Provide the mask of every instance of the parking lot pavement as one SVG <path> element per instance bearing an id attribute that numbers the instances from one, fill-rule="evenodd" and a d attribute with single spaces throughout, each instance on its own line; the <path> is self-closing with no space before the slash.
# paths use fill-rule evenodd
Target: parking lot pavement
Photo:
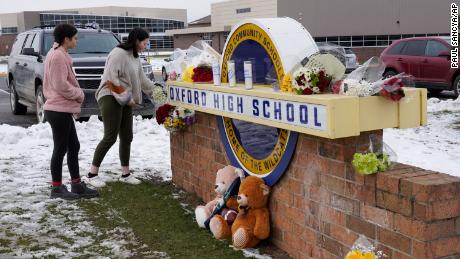
<path id="1" fill-rule="evenodd" d="M 5 77 L 0 77 L 0 124 L 7 124 L 17 126 L 27 127 L 32 125 L 36 123 L 35 111 L 28 109 L 28 113 L 25 115 L 15 115 L 11 113 L 9 90 L 8 90 Z"/>
<path id="2" fill-rule="evenodd" d="M 9 90 L 7 86 L 6 77 L 0 77 L 0 124 L 7 124 L 15 126 L 29 127 L 30 126 L 37 123 L 35 115 L 35 111 L 28 107 L 28 111 L 26 115 L 15 115 L 11 113 Z M 155 73 L 155 77 L 161 84 L 163 81 L 161 78 L 161 73 Z"/>

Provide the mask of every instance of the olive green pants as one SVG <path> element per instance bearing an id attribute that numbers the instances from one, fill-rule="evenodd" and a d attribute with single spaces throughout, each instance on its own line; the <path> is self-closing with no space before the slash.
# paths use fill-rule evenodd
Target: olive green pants
<path id="1" fill-rule="evenodd" d="M 130 152 L 131 143 L 133 138 L 133 122 L 132 107 L 127 105 L 126 106 L 122 106 L 117 102 L 113 96 L 110 95 L 99 98 L 98 103 L 102 117 L 104 129 L 104 136 L 96 148 L 94 155 L 92 165 L 99 167 L 106 154 L 116 141 L 118 135 L 120 140 L 119 145 L 119 154 L 121 166 L 129 166 Z"/>

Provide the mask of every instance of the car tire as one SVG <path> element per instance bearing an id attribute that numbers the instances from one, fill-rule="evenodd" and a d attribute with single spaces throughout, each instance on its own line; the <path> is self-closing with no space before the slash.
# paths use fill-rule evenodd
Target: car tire
<path id="1" fill-rule="evenodd" d="M 453 87 L 455 96 L 458 97 L 460 94 L 460 75 L 457 75 L 457 76 L 454 81 Z"/>
<path id="2" fill-rule="evenodd" d="M 153 115 L 143 115 L 142 118 L 145 119 L 152 119 L 153 117 Z"/>
<path id="3" fill-rule="evenodd" d="M 10 83 L 10 106 L 13 114 L 18 115 L 23 115 L 27 113 L 27 106 L 25 106 L 19 103 L 19 99 L 16 90 L 14 80 L 11 80 Z"/>
<path id="4" fill-rule="evenodd" d="M 397 75 L 397 72 L 393 70 L 388 70 L 384 72 L 383 77 L 383 78 L 387 78 Z"/>
<path id="5" fill-rule="evenodd" d="M 168 76 L 166 72 L 166 70 L 164 67 L 162 70 L 162 77 L 163 81 L 165 81 L 166 83 Z"/>
<path id="6" fill-rule="evenodd" d="M 428 89 L 429 94 L 435 96 L 440 94 L 443 90 L 439 89 Z"/>
<path id="7" fill-rule="evenodd" d="M 36 94 L 36 114 L 37 122 L 40 123 L 45 123 L 46 121 L 46 119 L 44 113 L 44 105 L 46 101 L 46 100 L 43 93 L 43 89 L 42 85 L 40 85 L 37 87 Z"/>
<path id="8" fill-rule="evenodd" d="M 81 122 L 85 122 L 89 121 L 90 117 L 78 117 L 80 118 L 76 119 L 76 121 Z"/>

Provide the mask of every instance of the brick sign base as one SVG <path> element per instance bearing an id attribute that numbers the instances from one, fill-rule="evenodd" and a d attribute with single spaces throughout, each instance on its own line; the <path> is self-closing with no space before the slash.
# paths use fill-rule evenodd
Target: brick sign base
<path id="1" fill-rule="evenodd" d="M 398 164 L 390 171 L 364 177 L 355 174 L 350 162 L 355 152 L 366 150 L 369 144 L 369 134 L 375 134 L 382 138 L 382 130 L 364 133 L 359 136 L 333 140 L 300 134 L 295 154 L 288 169 L 272 190 L 270 200 L 271 224 L 272 232 L 270 240 L 273 244 L 284 250 L 294 258 L 343 258 L 359 235 L 363 234 L 373 241 L 389 258 L 460 258 L 460 178 L 455 177 L 402 164 Z M 197 112 L 197 122 L 185 131 L 171 135 L 171 161 L 174 183 L 188 191 L 195 193 L 206 201 L 214 197 L 214 188 L 215 172 L 229 163 L 220 139 L 215 116 Z"/>

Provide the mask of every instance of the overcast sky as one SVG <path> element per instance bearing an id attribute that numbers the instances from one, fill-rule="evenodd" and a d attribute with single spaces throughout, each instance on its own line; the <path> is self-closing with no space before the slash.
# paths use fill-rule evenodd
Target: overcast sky
<path id="1" fill-rule="evenodd" d="M 172 8 L 187 9 L 188 21 L 192 21 L 210 14 L 210 4 L 216 2 L 221 2 L 226 0 L 72 0 L 74 1 L 59 0 L 0 0 L 0 13 L 6 13 L 26 11 L 47 10 L 70 8 L 105 6 L 120 6 L 141 7 L 164 8 Z"/>

